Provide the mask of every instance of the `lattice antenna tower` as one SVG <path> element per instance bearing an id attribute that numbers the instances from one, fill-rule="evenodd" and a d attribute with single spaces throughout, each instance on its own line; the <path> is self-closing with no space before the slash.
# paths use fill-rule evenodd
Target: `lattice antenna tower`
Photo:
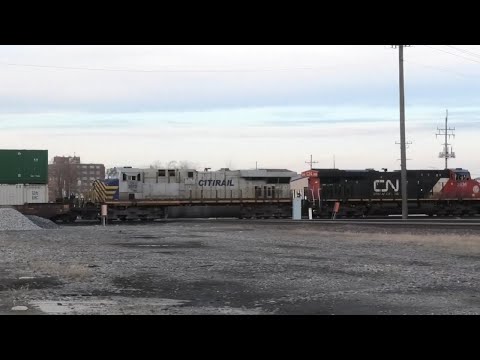
<path id="1" fill-rule="evenodd" d="M 448 169 L 448 159 L 450 158 L 454 158 L 456 157 L 454 152 L 453 151 L 453 147 L 448 143 L 448 139 L 451 137 L 455 137 L 454 130 L 455 132 L 455 128 L 449 128 L 448 125 L 448 108 L 446 111 L 445 126 L 445 128 L 441 129 L 437 127 L 437 130 L 436 137 L 440 136 L 444 136 L 444 138 L 443 151 L 439 153 L 439 158 L 444 158 L 445 160 L 445 169 Z M 450 151 L 449 148 L 449 144 L 450 146 Z"/>

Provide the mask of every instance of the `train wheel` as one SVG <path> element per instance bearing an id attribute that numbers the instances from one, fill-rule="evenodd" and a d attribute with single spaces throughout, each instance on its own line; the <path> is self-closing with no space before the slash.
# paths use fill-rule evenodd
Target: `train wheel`
<path id="1" fill-rule="evenodd" d="M 63 223 L 70 223 L 71 221 L 71 217 L 68 215 L 65 215 L 61 216 L 61 219 Z"/>

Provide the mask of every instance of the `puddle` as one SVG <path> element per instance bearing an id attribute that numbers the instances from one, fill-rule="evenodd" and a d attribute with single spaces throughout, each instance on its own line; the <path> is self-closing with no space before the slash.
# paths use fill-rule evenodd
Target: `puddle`
<path id="1" fill-rule="evenodd" d="M 63 284 L 57 278 L 51 277 L 39 277 L 35 278 L 31 277 L 23 277 L 18 279 L 0 279 L 0 291 L 11 290 L 20 290 L 41 289 L 59 286 Z"/>
<path id="2" fill-rule="evenodd" d="M 245 308 L 223 307 L 218 308 L 214 307 L 202 307 L 197 310 L 193 310 L 192 313 L 196 314 L 194 313 L 209 315 L 262 315 L 269 314 L 271 313 L 259 308 L 249 309 Z"/>
<path id="3" fill-rule="evenodd" d="M 113 301 L 103 300 L 87 300 L 83 301 L 79 300 L 78 301 L 33 301 L 29 304 L 38 308 L 39 310 L 48 314 L 61 314 L 84 313 L 98 313 L 116 304 L 117 303 Z"/>
<path id="4" fill-rule="evenodd" d="M 112 245 L 120 246 L 128 248 L 195 248 L 206 247 L 201 242 L 197 241 L 190 241 L 186 242 L 163 242 L 141 243 L 116 243 Z"/>
<path id="5" fill-rule="evenodd" d="M 145 239 L 157 239 L 164 238 L 164 236 L 147 235 L 135 235 L 137 236 L 133 236 L 130 238 Z"/>
<path id="6" fill-rule="evenodd" d="M 156 311 L 173 307 L 181 306 L 188 302 L 187 300 L 164 299 L 144 299 L 138 298 L 133 301 L 130 299 L 121 297 L 114 299 L 67 299 L 40 301 L 31 301 L 30 305 L 47 314 L 67 315 L 70 314 L 84 315 L 93 314 L 118 314 L 141 313 L 149 313 L 153 309 Z"/>

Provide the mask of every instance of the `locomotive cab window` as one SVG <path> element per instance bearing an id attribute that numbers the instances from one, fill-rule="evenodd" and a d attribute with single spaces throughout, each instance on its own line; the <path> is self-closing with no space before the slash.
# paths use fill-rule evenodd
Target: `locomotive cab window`
<path id="1" fill-rule="evenodd" d="M 468 173 L 462 172 L 460 172 L 455 174 L 455 180 L 458 181 L 465 181 L 470 179 L 470 177 Z"/>

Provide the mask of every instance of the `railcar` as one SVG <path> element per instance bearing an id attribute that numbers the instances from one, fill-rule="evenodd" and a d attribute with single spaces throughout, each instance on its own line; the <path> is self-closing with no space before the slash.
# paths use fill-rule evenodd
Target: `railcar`
<path id="1" fill-rule="evenodd" d="M 360 170 L 320 169 L 313 169 L 302 173 L 302 177 L 308 179 L 305 186 L 305 196 L 316 217 L 331 216 L 336 202 L 340 204 L 338 215 L 349 217 L 362 217 L 372 215 L 396 215 L 402 212 L 401 171 L 377 171 L 372 169 Z M 473 216 L 480 213 L 480 184 L 478 180 L 472 179 L 468 170 L 457 168 L 441 170 L 407 170 L 407 189 L 408 209 L 410 214 L 420 214 L 444 216 L 452 215 L 459 216 Z"/>
<path id="2" fill-rule="evenodd" d="M 144 169 L 123 167 L 118 169 L 114 178 L 95 181 L 87 207 L 76 208 L 82 218 L 92 218 L 98 216 L 100 204 L 108 205 L 108 220 L 152 220 L 169 217 L 178 218 L 185 217 L 204 218 L 215 217 L 268 218 L 272 217 L 281 218 L 291 217 L 290 179 L 298 174 L 290 170 L 282 169 L 233 170 L 225 168 L 215 171 L 199 171 L 192 169 Z"/>

